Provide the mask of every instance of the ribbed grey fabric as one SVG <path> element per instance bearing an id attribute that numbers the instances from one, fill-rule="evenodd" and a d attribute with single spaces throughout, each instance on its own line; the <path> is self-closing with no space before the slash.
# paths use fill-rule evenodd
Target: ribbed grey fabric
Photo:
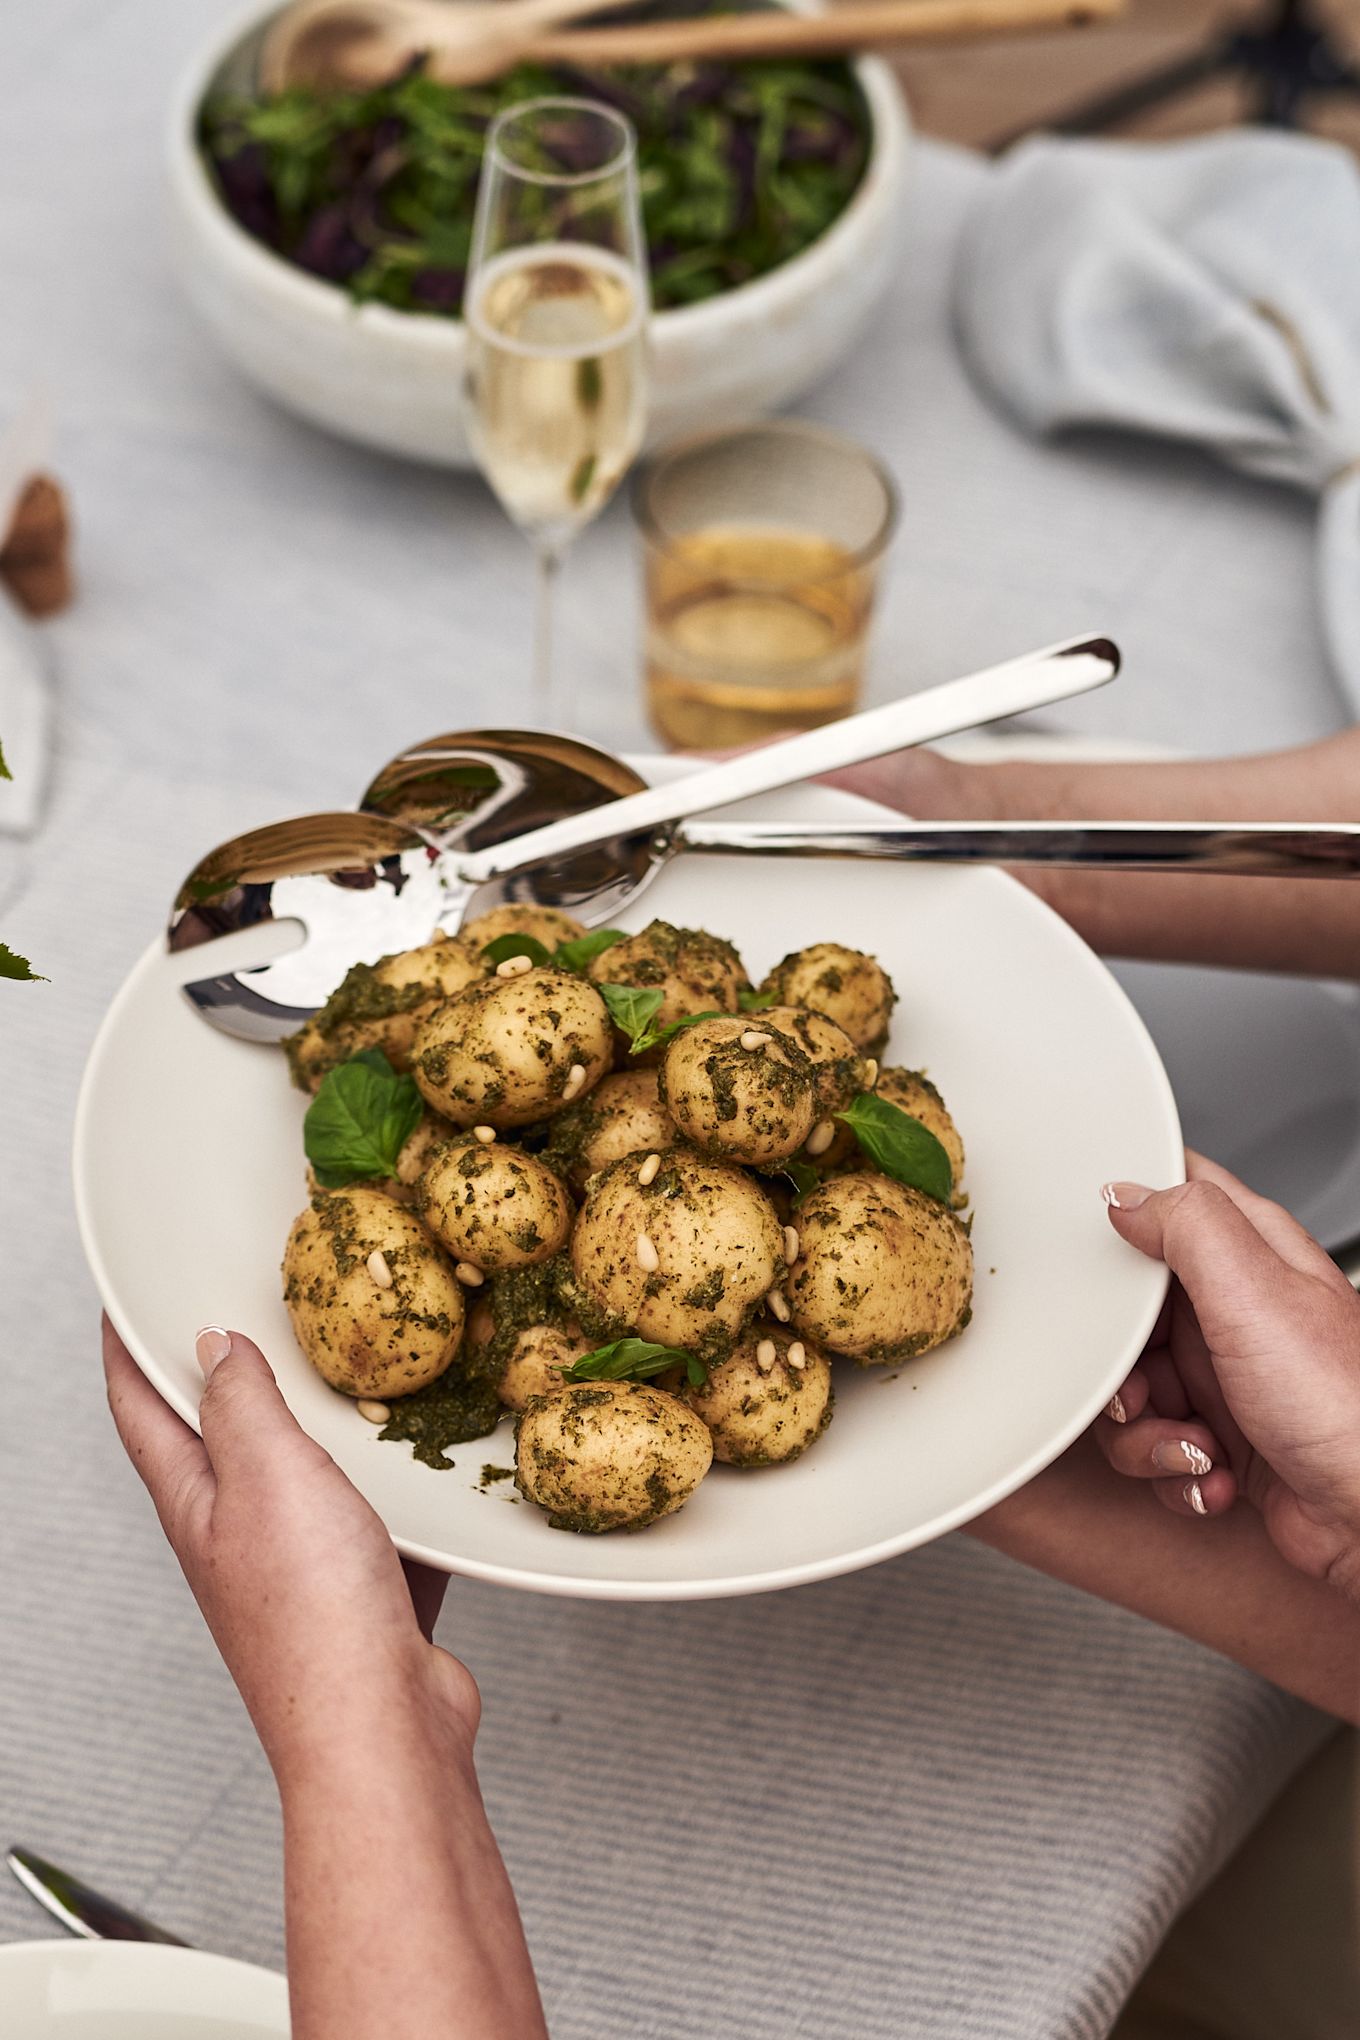
<path id="1" fill-rule="evenodd" d="M 241 827 L 353 797 L 375 762 L 409 739 L 481 720 L 527 718 L 527 556 L 475 485 L 410 471 L 327 442 L 261 404 L 207 351 L 171 289 L 157 232 L 159 124 L 169 73 L 220 10 L 211 0 L 10 0 L 0 19 L 0 399 L 40 370 L 53 384 L 80 534 L 81 602 L 49 632 L 61 678 L 54 802 L 40 838 L 0 848 L 0 933 L 52 976 L 48 987 L 0 987 L 5 1092 L 0 1131 L 0 1841 L 21 1838 L 202 1944 L 269 1963 L 282 1960 L 278 1828 L 270 1782 L 244 1716 L 108 1423 L 96 1361 L 95 1302 L 78 1255 L 66 1181 L 77 1072 L 103 1007 L 197 854 Z M 556 1603 L 455 1582 L 443 1631 L 483 1683 L 483 1780 L 522 1900 L 557 2040 L 1097 2040 L 1167 1922 L 1318 1737 L 1318 1718 L 1210 1655 L 954 1540 L 860 1577 L 757 1601 L 651 1609 Z M 898 288 L 859 357 L 805 407 L 884 448 L 907 498 L 876 668 L 880 694 L 1089 626 L 1114 630 L 1132 657 L 1127 679 L 1072 717 L 1083 726 L 1239 748 L 1317 734 L 1340 719 L 1312 619 L 1305 506 L 1182 457 L 1094 444 L 1040 450 L 1008 430 L 973 394 L 946 339 L 945 281 L 959 219 L 986 172 L 972 159 L 932 148 L 920 156 Z M 583 724 L 620 742 L 638 739 L 629 539 L 619 516 L 585 540 L 567 575 L 562 636 L 582 685 Z M 45 1920 L 7 1879 L 0 1887 L 0 1936 L 39 1936 Z"/>

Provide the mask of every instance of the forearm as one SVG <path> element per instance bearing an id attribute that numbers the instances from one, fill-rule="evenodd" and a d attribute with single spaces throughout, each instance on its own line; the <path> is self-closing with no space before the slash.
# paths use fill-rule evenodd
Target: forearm
<path id="1" fill-rule="evenodd" d="M 1348 821 L 1360 819 L 1360 729 L 1316 745 L 1256 758 L 1161 763 L 1074 765 L 1016 762 L 991 766 L 958 766 L 905 786 L 903 804 L 922 813 L 972 815 L 1002 819 L 1158 819 Z M 1103 953 L 1352 978 L 1360 975 L 1360 886 L 1343 880 L 1304 881 L 1020 871 L 1019 875 Z"/>
<path id="2" fill-rule="evenodd" d="M 482 1805 L 467 1727 L 435 1710 L 404 1707 L 374 1719 L 367 1733 L 356 1723 L 282 1774 L 288 1962 L 294 2040 L 456 2040 L 546 2040 L 546 2030 L 515 1900 Z"/>
<path id="3" fill-rule="evenodd" d="M 1205 1521 L 1176 1516 L 1161 1506 L 1148 1487 L 1112 1472 L 1088 1436 L 1026 1487 L 968 1526 L 972 1535 L 1022 1562 L 1197 1640 L 1348 1722 L 1360 1724 L 1360 1608 L 1333 1589 L 1291 1570 L 1271 1545 L 1255 1511 L 1241 1503 L 1221 1518 Z"/>

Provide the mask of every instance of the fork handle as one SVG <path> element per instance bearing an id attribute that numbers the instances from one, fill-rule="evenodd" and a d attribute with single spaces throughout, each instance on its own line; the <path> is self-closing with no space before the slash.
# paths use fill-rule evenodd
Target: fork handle
<path id="1" fill-rule="evenodd" d="M 678 835 L 681 849 L 705 853 L 897 860 L 911 862 L 1038 865 L 1131 872 L 1181 872 L 1219 875 L 1352 879 L 1360 875 L 1360 824 L 1157 822 L 1010 822 L 1001 824 L 954 821 L 904 822 L 784 825 L 775 823 L 687 821 Z"/>

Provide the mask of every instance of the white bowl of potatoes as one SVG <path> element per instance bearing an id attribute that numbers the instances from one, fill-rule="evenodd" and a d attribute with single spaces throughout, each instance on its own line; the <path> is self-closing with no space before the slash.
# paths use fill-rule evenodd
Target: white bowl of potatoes
<path id="1" fill-rule="evenodd" d="M 1061 1452 L 1110 1397 L 1156 1319 L 1164 1272 L 1124 1247 L 1106 1223 L 1098 1185 L 1112 1174 L 1173 1181 L 1181 1160 L 1178 1122 L 1163 1070 L 1141 1022 L 1102 964 L 1034 897 L 997 872 L 826 863 L 680 858 L 657 879 L 617 943 L 592 957 L 558 949 L 576 933 L 537 922 L 546 957 L 485 949 L 486 929 L 376 974 L 406 994 L 344 1002 L 294 1047 L 295 1084 L 284 1054 L 207 1028 L 176 989 L 193 963 L 150 950 L 115 1000 L 91 1055 L 77 1115 L 75 1173 L 82 1235 L 105 1305 L 142 1367 L 190 1422 L 198 1404 L 192 1334 L 206 1318 L 239 1326 L 265 1346 L 290 1406 L 379 1510 L 402 1551 L 444 1568 L 542 1592 L 645 1599 L 744 1593 L 819 1579 L 891 1556 L 966 1521 Z M 344 1181 L 345 1154 L 303 1133 L 330 1066 L 346 1070 L 381 1044 L 388 1075 L 415 1102 L 382 1178 Z M 924 1190 L 900 1181 L 862 1141 L 865 1097 L 896 1108 L 933 1135 L 945 1162 Z M 733 813 L 836 821 L 879 812 L 839 790 L 805 787 L 745 804 Z M 652 1039 L 698 1009 L 715 1016 Z"/>
<path id="2" fill-rule="evenodd" d="M 193 60 L 175 97 L 167 140 L 174 262 L 189 299 L 223 352 L 258 388 L 315 425 L 390 453 L 457 468 L 473 464 L 459 415 L 466 343 L 461 319 L 376 301 L 356 302 L 348 290 L 283 258 L 235 218 L 202 152 L 200 124 L 205 103 L 225 88 L 250 92 L 259 42 L 276 8 L 254 4 Z M 656 313 L 650 325 L 649 441 L 738 421 L 778 408 L 817 382 L 843 356 L 884 292 L 895 261 L 910 128 L 899 86 L 885 63 L 865 58 L 854 64 L 869 140 L 866 165 L 849 200 L 823 233 L 791 258 L 736 289 Z"/>

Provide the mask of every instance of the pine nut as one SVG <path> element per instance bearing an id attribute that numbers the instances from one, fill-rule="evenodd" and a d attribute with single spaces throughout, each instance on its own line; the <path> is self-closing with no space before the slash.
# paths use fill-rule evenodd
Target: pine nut
<path id="1" fill-rule="evenodd" d="M 483 1271 L 474 1264 L 461 1259 L 455 1265 L 455 1274 L 458 1281 L 465 1286 L 476 1288 L 482 1286 L 485 1279 Z"/>
<path id="2" fill-rule="evenodd" d="M 480 1142 L 485 1145 L 493 1144 L 496 1140 L 497 1136 L 495 1128 L 488 1125 L 480 1124 L 473 1127 L 474 1137 Z"/>
<path id="3" fill-rule="evenodd" d="M 806 1365 L 806 1352 L 802 1341 L 794 1341 L 789 1346 L 786 1353 L 786 1359 L 788 1366 L 796 1371 L 802 1371 Z"/>
<path id="4" fill-rule="evenodd" d="M 747 1029 L 740 1035 L 740 1044 L 744 1050 L 753 1051 L 761 1048 L 769 1043 L 772 1037 L 769 1033 L 751 1029 Z"/>
<path id="5" fill-rule="evenodd" d="M 584 1065 L 575 1062 L 570 1068 L 561 1094 L 562 1102 L 570 1102 L 580 1091 L 586 1080 L 587 1073 Z"/>
<path id="6" fill-rule="evenodd" d="M 788 1322 L 790 1317 L 790 1306 L 781 1291 L 774 1289 L 767 1294 L 766 1301 L 768 1307 L 776 1319 L 782 1323 Z"/>
<path id="7" fill-rule="evenodd" d="M 872 1091 L 876 1085 L 879 1073 L 879 1064 L 875 1058 L 869 1057 L 866 1062 L 863 1071 L 863 1088 L 867 1091 Z"/>
<path id="8" fill-rule="evenodd" d="M 768 1373 L 773 1367 L 777 1358 L 777 1349 L 773 1340 L 767 1338 L 759 1342 L 756 1351 L 757 1364 L 762 1373 Z"/>
<path id="9" fill-rule="evenodd" d="M 389 1290 L 393 1284 L 392 1274 L 382 1250 L 375 1250 L 368 1256 L 366 1266 L 371 1278 L 378 1287 Z"/>
<path id="10" fill-rule="evenodd" d="M 797 1261 L 800 1251 L 800 1240 L 796 1228 L 791 1224 L 784 1227 L 784 1258 L 786 1265 L 791 1266 Z"/>
<path id="11" fill-rule="evenodd" d="M 647 1273 L 655 1272 L 659 1266 L 659 1257 L 657 1249 L 647 1234 L 640 1231 L 636 1239 L 636 1257 L 639 1266 Z"/>
<path id="12" fill-rule="evenodd" d="M 835 1126 L 831 1119 L 823 1119 L 814 1126 L 805 1144 L 807 1153 L 811 1156 L 816 1156 L 825 1152 L 830 1146 L 835 1136 Z"/>
<path id="13" fill-rule="evenodd" d="M 357 1400 L 356 1407 L 361 1417 L 375 1425 L 383 1425 L 389 1421 L 391 1413 L 388 1405 L 378 1401 L 366 1400 Z"/>
<path id="14" fill-rule="evenodd" d="M 505 959 L 496 967 L 496 974 L 499 978 L 512 979 L 528 973 L 534 967 L 532 958 L 527 955 L 517 955 Z"/>
<path id="15" fill-rule="evenodd" d="M 639 1169 L 637 1180 L 641 1187 L 647 1187 L 654 1181 L 659 1171 L 661 1159 L 660 1154 L 655 1152 L 648 1155 Z"/>

